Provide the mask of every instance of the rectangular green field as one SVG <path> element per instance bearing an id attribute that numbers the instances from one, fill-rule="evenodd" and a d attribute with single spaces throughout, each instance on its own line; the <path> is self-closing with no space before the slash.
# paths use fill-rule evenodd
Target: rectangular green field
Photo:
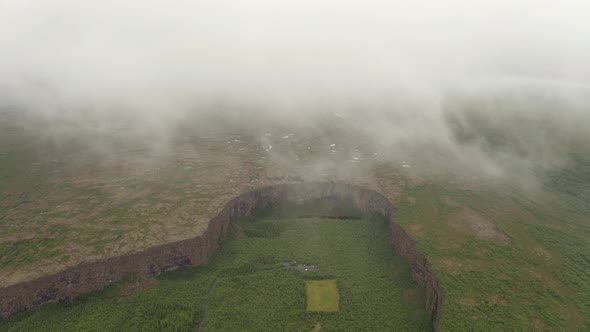
<path id="1" fill-rule="evenodd" d="M 307 311 L 320 312 L 335 312 L 339 311 L 339 295 L 335 279 L 331 279 L 329 280 L 308 280 L 305 282 L 305 286 L 307 301 Z"/>

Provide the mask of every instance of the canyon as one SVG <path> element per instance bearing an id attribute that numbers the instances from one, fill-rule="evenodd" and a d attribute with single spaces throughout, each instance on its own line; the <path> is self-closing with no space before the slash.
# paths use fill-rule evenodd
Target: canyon
<path id="1" fill-rule="evenodd" d="M 155 276 L 163 272 L 186 266 L 206 265 L 211 256 L 220 245 L 220 240 L 226 236 L 232 221 L 243 216 L 250 216 L 272 204 L 283 202 L 304 202 L 310 200 L 330 198 L 339 198 L 350 199 L 357 209 L 365 213 L 378 213 L 389 221 L 390 242 L 396 254 L 406 259 L 409 264 L 413 280 L 425 288 L 425 304 L 429 319 L 432 321 L 434 331 L 438 332 L 443 310 L 443 291 L 426 257 L 417 250 L 416 243 L 393 219 L 395 208 L 388 199 L 376 191 L 342 183 L 324 182 L 314 183 L 280 184 L 248 191 L 228 201 L 218 214 L 210 220 L 204 232 L 197 237 L 152 247 L 146 250 L 130 254 L 82 264 L 64 270 L 59 273 L 16 284 L 0 289 L 0 316 L 6 317 L 18 312 L 29 310 L 48 302 L 61 302 L 73 299 L 80 295 L 101 289 L 120 280 L 125 276 L 131 273 L 148 276 Z"/>

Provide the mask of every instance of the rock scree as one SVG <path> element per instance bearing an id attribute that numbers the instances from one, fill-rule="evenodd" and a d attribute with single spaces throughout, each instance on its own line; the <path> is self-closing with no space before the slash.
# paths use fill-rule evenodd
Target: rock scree
<path id="1" fill-rule="evenodd" d="M 206 264 L 219 245 L 220 240 L 228 233 L 230 223 L 238 217 L 249 216 L 273 203 L 284 202 L 301 202 L 312 199 L 331 198 L 344 198 L 351 199 L 356 208 L 365 213 L 379 213 L 389 220 L 390 232 L 390 242 L 397 255 L 406 258 L 409 264 L 413 280 L 420 285 L 425 287 L 425 304 L 428 315 L 433 324 L 434 331 L 439 331 L 439 324 L 442 317 L 443 292 L 427 259 L 417 250 L 415 241 L 398 225 L 391 220 L 395 209 L 386 197 L 375 191 L 341 183 L 324 182 L 314 183 L 282 184 L 256 189 L 242 194 L 227 202 L 223 209 L 209 223 L 205 231 L 196 237 L 153 247 L 143 251 L 81 264 L 64 270 L 59 273 L 16 284 L 0 289 L 0 317 L 6 317 L 18 312 L 29 310 L 48 302 L 63 302 L 84 294 L 101 289 L 120 280 L 129 273 L 151 276 L 182 266 Z"/>

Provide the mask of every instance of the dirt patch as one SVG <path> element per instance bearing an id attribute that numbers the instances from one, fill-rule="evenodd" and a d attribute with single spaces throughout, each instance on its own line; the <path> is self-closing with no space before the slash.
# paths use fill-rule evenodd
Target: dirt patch
<path id="1" fill-rule="evenodd" d="M 463 262 L 459 262 L 454 259 L 449 258 L 445 258 L 440 260 L 439 263 L 440 264 L 445 267 L 446 270 L 451 274 L 457 274 L 463 272 L 465 269 Z"/>
<path id="2" fill-rule="evenodd" d="M 463 207 L 462 211 L 449 218 L 449 222 L 450 226 L 460 231 L 474 235 L 484 240 L 489 240 L 501 244 L 507 245 L 511 243 L 510 237 L 503 232 L 497 229 L 495 223 L 469 208 Z"/>
<path id="3" fill-rule="evenodd" d="M 546 331 L 546 325 L 542 320 L 538 319 L 532 319 L 529 325 L 530 331 Z"/>
<path id="4" fill-rule="evenodd" d="M 552 260 L 553 256 L 546 250 L 539 246 L 534 246 L 532 249 L 536 257 L 545 262 L 548 262 Z"/>
<path id="5" fill-rule="evenodd" d="M 459 299 L 459 302 L 462 306 L 470 308 L 478 304 L 477 300 L 471 297 L 466 297 Z"/>
<path id="6" fill-rule="evenodd" d="M 489 301 L 494 304 L 497 305 L 507 305 L 508 302 L 507 301 L 502 295 L 498 294 L 494 294 L 490 296 Z"/>
<path id="7" fill-rule="evenodd" d="M 426 233 L 425 232 L 425 228 L 423 225 L 413 224 L 409 224 L 411 225 L 407 226 L 407 230 L 413 237 L 417 239 L 424 238 Z"/>

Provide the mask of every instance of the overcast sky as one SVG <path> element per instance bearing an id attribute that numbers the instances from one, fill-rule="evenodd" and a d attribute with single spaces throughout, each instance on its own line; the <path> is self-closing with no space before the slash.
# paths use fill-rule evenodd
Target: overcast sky
<path id="1" fill-rule="evenodd" d="M 555 81 L 576 85 L 590 82 L 590 1 L 480 1 L 454 0 L 448 1 L 304 0 L 290 1 L 252 0 L 152 1 L 0 0 L 0 101 L 4 104 L 23 104 L 51 111 L 92 106 L 99 109 L 171 111 L 222 100 L 281 110 L 295 110 L 333 103 L 337 106 L 353 102 L 387 102 L 390 98 L 435 96 L 452 87 L 507 79 Z"/>

